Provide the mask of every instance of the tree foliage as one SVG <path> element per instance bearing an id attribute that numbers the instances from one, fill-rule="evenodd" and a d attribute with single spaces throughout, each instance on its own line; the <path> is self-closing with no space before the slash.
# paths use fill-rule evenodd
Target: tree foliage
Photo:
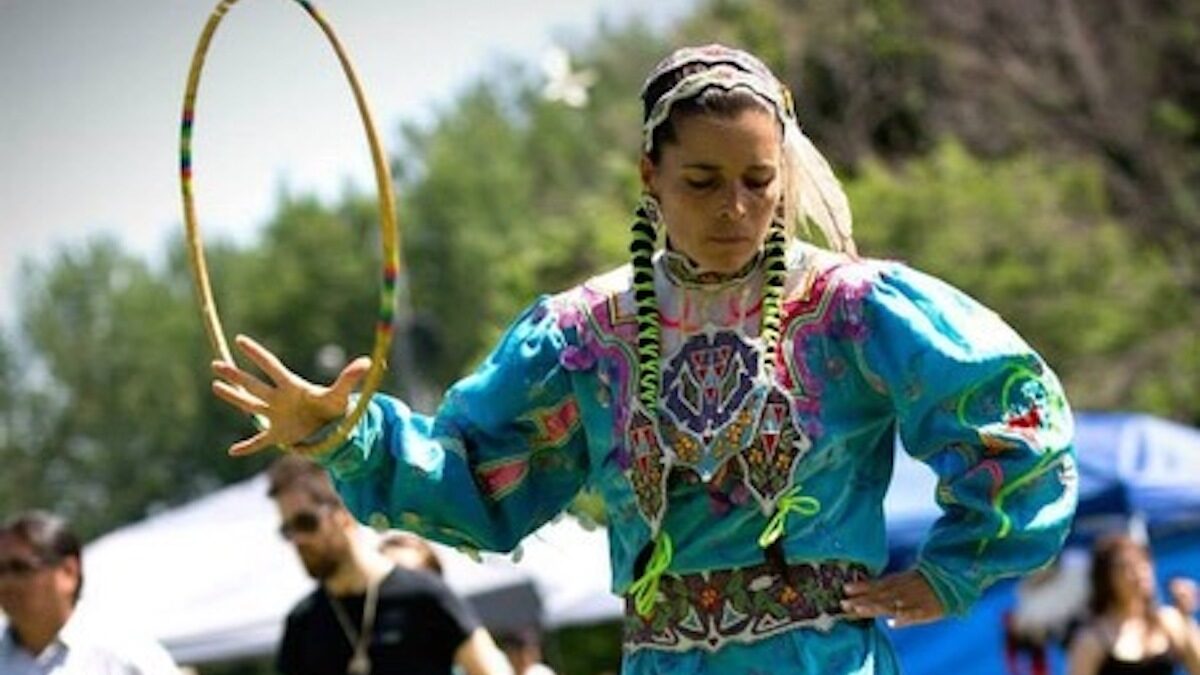
<path id="1" fill-rule="evenodd" d="M 926 156 L 895 171 L 878 162 L 867 163 L 859 177 L 848 184 L 851 201 L 856 207 L 859 247 L 873 255 L 897 257 L 963 288 L 1002 315 L 1048 359 L 1065 381 L 1070 399 L 1077 408 L 1146 410 L 1182 419 L 1194 418 L 1200 378 L 1195 361 L 1196 333 L 1200 312 L 1189 294 L 1177 284 L 1166 254 L 1154 245 L 1143 245 L 1109 213 L 1101 170 L 1090 164 L 1053 161 L 1032 154 L 986 162 L 970 156 L 961 145 L 948 141 Z"/>
<path id="2" fill-rule="evenodd" d="M 188 450 L 205 437 L 193 433 L 195 421 L 210 404 L 202 374 L 202 347 L 188 288 L 156 275 L 145 263 L 122 252 L 112 240 L 97 240 L 81 247 L 63 251 L 48 267 L 31 270 L 23 314 L 27 343 L 33 346 L 33 375 L 19 385 L 22 395 L 16 414 L 25 419 L 25 433 L 12 449 L 14 457 L 4 463 L 22 480 L 15 493 L 6 490 L 3 494 L 73 516 L 83 532 L 137 517 L 178 490 L 186 495 L 218 484 L 211 471 L 197 472 L 203 456 Z M 188 482 L 206 475 L 210 478 L 199 486 Z"/>

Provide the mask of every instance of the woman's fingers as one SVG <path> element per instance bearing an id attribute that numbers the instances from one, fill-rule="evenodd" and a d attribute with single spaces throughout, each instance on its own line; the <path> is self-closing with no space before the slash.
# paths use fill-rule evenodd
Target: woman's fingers
<path id="1" fill-rule="evenodd" d="M 236 443 L 229 448 L 229 455 L 251 455 L 276 444 L 289 446 L 306 437 L 330 420 L 344 414 L 349 395 L 370 370 L 371 360 L 365 356 L 356 359 L 344 368 L 330 388 L 313 384 L 294 374 L 273 353 L 251 338 L 240 335 L 235 340 L 238 349 L 270 379 L 270 383 L 227 362 L 215 361 L 211 366 L 217 378 L 211 386 L 216 396 L 244 413 L 261 417 L 268 427 L 255 435 Z"/>
<path id="2" fill-rule="evenodd" d="M 234 364 L 222 361 L 212 361 L 212 372 L 222 379 L 241 387 L 257 398 L 264 401 L 269 399 L 274 389 L 256 376 L 240 369 Z"/>
<path id="3" fill-rule="evenodd" d="M 914 609 L 903 609 L 895 613 L 888 622 L 889 627 L 900 628 L 932 622 L 941 618 L 941 614 L 926 607 Z"/>
<path id="4" fill-rule="evenodd" d="M 270 406 L 241 389 L 222 381 L 213 381 L 212 390 L 217 397 L 229 403 L 248 415 L 266 416 L 270 411 Z M 255 453 L 272 444 L 269 434 L 271 430 L 269 426 L 257 434 L 234 444 L 228 449 L 228 454 L 232 456 L 241 456 Z"/>
<path id="5" fill-rule="evenodd" d="M 1175 577 L 1170 580 L 1168 586 L 1173 605 L 1185 615 L 1195 614 L 1199 596 L 1196 582 L 1189 578 L 1183 577 Z"/>
<path id="6" fill-rule="evenodd" d="M 236 346 L 277 385 L 290 381 L 293 377 L 292 372 L 271 352 L 255 340 L 245 335 L 238 335 L 235 339 Z"/>
<path id="7" fill-rule="evenodd" d="M 891 617 L 890 624 L 898 627 L 931 621 L 940 618 L 943 612 L 940 602 L 922 575 L 913 570 L 865 582 L 853 582 L 844 586 L 845 598 L 842 603 L 843 610 L 853 615 L 866 618 Z"/>
<path id="8" fill-rule="evenodd" d="M 243 456 L 256 453 L 274 444 L 270 437 L 270 429 L 264 429 L 257 434 L 251 437 L 233 444 L 227 453 L 231 456 Z"/>
<path id="9" fill-rule="evenodd" d="M 868 616 L 880 616 L 889 614 L 897 608 L 897 601 L 902 605 L 903 601 L 898 591 L 894 576 L 888 576 L 879 579 L 863 582 L 853 582 L 845 586 L 845 599 L 842 604 L 845 609 L 859 615 Z"/>
<path id="10" fill-rule="evenodd" d="M 369 370 L 371 366 L 371 360 L 367 357 L 358 357 L 344 368 L 329 389 L 339 396 L 348 396 L 357 386 Z"/>
<path id="11" fill-rule="evenodd" d="M 216 396 L 242 411 L 250 415 L 264 414 L 268 411 L 269 407 L 265 402 L 244 390 L 222 381 L 213 381 L 212 390 Z"/>

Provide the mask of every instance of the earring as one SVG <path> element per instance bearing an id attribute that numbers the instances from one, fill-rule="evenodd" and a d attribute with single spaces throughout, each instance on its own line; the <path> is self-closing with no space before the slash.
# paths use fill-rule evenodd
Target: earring
<path id="1" fill-rule="evenodd" d="M 656 233 L 662 229 L 662 219 L 661 206 L 656 196 L 649 192 L 643 192 L 640 198 L 636 212 L 640 220 L 649 223 Z"/>

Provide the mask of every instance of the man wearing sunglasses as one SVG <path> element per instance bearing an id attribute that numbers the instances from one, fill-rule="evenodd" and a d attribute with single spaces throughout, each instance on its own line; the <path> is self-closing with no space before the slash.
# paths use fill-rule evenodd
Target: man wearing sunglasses
<path id="1" fill-rule="evenodd" d="M 178 670 L 165 651 L 156 643 L 135 641 L 128 636 L 114 636 L 108 628 L 102 633 L 95 622 L 89 624 L 76 609 L 83 585 L 80 542 L 63 519 L 44 512 L 33 511 L 16 515 L 0 528 L 0 607 L 11 622 L 0 637 L 0 675 L 178 675 Z"/>
<path id="2" fill-rule="evenodd" d="M 320 584 L 289 613 L 277 661 L 278 670 L 285 675 L 381 675 L 389 672 L 417 675 L 448 675 L 457 664 L 466 675 L 509 675 L 511 671 L 504 656 L 469 607 L 432 574 L 399 568 L 364 537 L 359 524 L 343 505 L 324 470 L 303 458 L 286 454 L 270 468 L 270 493 L 281 515 L 280 533 L 293 544 L 308 574 Z"/>

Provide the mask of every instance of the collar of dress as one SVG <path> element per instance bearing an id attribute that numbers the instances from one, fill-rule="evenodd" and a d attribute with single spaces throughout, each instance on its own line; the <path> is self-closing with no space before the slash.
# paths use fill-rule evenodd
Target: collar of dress
<path id="1" fill-rule="evenodd" d="M 749 261 L 738 270 L 728 273 L 701 270 L 698 265 L 684 254 L 669 247 L 662 251 L 663 269 L 668 279 L 677 286 L 688 288 L 700 288 L 706 290 L 722 290 L 742 283 L 761 267 L 764 257 L 761 250 Z"/>

